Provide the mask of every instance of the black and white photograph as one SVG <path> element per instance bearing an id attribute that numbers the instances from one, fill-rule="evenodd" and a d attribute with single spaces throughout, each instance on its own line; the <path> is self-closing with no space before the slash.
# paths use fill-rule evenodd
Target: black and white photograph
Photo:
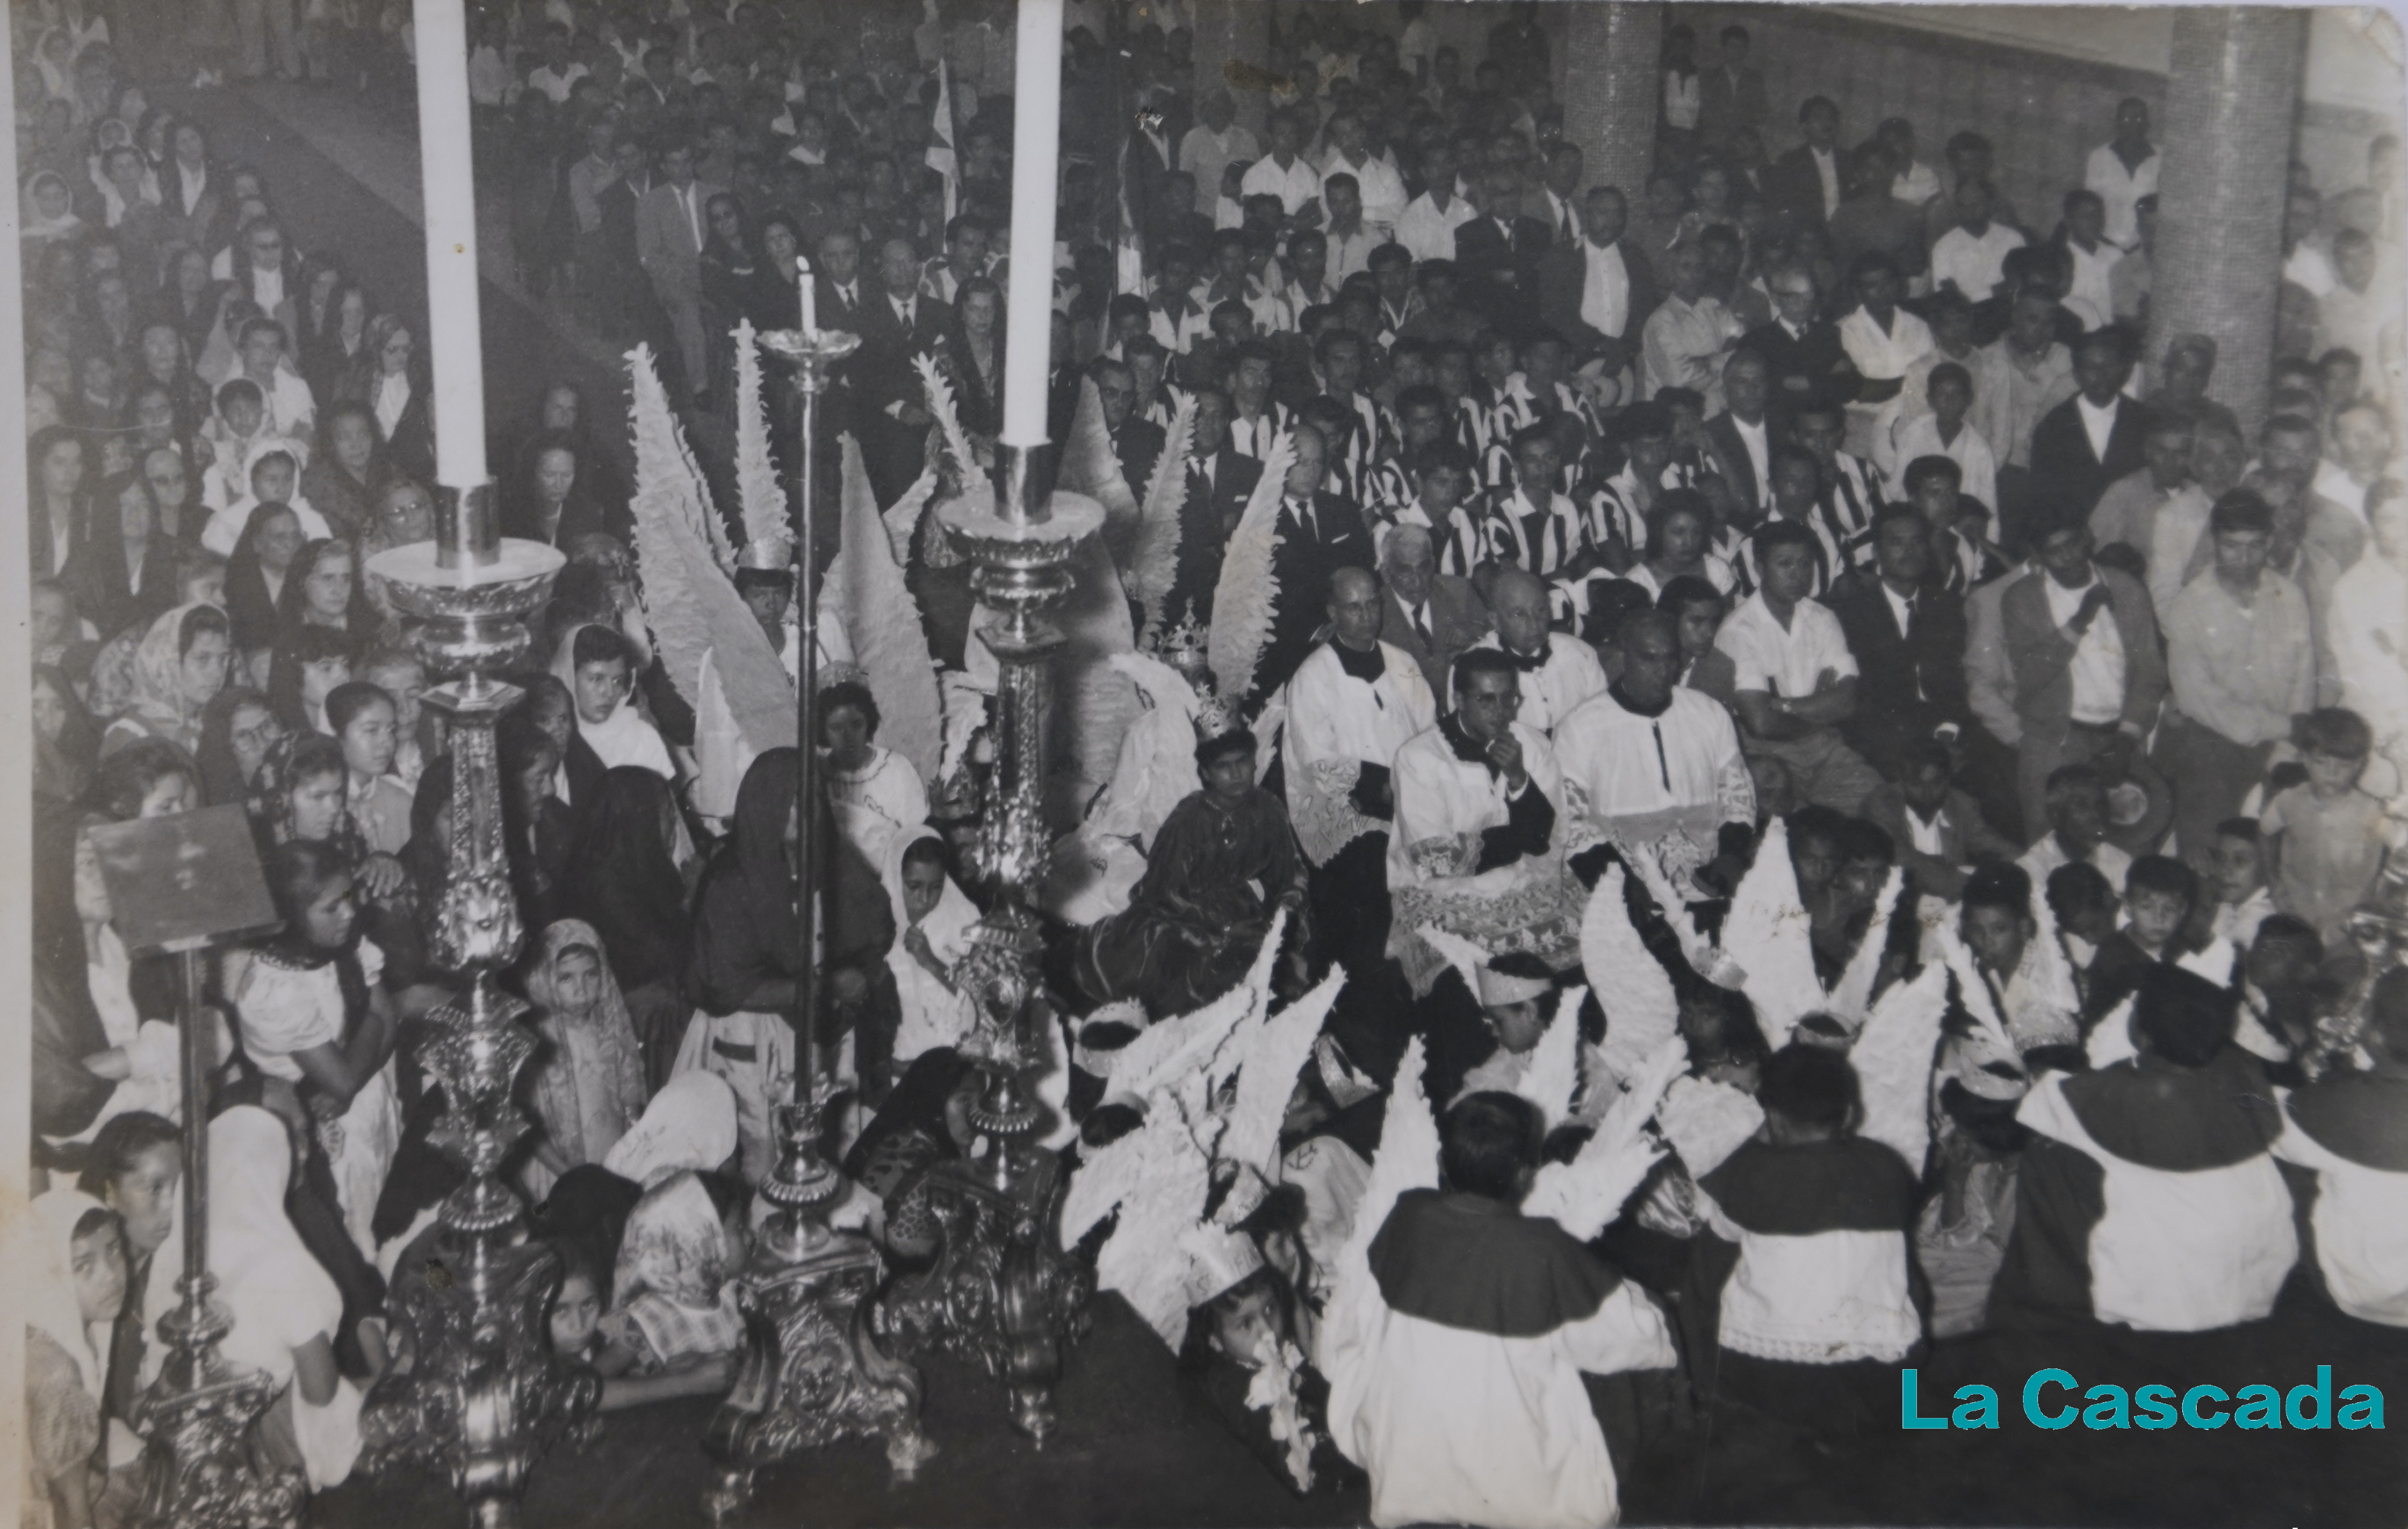
<path id="1" fill-rule="evenodd" d="M 0 1527 L 136 1529 L 1605 1529 L 1610 1525 L 2399 1529 L 2408 1514 L 2408 54 L 2394 6 L 2056 6 L 1514 0 L 9 0 L 14 238 L 0 239 L 1 414 L 0 967 Z"/>

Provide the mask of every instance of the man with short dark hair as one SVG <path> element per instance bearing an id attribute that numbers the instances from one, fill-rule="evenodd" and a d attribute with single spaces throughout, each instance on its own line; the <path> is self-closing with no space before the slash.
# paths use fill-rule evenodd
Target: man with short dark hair
<path id="1" fill-rule="evenodd" d="M 1768 176 L 1766 193 L 1769 209 L 1793 227 L 1822 228 L 1842 202 L 1842 188 L 1837 145 L 1841 130 L 1841 112 L 1836 103 L 1827 96 L 1810 96 L 1799 108 L 1799 122 L 1804 141 L 1776 161 Z"/>
<path id="2" fill-rule="evenodd" d="M 1929 529 L 1919 512 L 1910 505 L 1886 508 L 1875 518 L 1871 537 L 1874 559 L 1870 579 L 1860 576 L 1828 599 L 1860 671 L 1859 705 L 1842 731 L 1861 756 L 1887 773 L 1896 771 L 1913 747 L 1928 742 L 1956 740 L 1971 721 L 1963 666 L 1966 635 L 1962 599 L 1930 581 Z"/>
<path id="3" fill-rule="evenodd" d="M 2128 340 L 2119 331 L 2108 330 L 2084 335 L 2072 352 L 2076 394 L 2042 415 L 2034 427 L 2030 461 L 2033 491 L 2038 501 L 2058 513 L 2087 519 L 2111 483 L 2146 466 L 2147 409 L 2122 392 L 2134 366 Z M 2004 526 L 2001 539 L 2014 546 L 2019 527 Z"/>
<path id="4" fill-rule="evenodd" d="M 2222 497 L 2210 515 L 2213 570 L 2186 586 L 2165 615 L 2172 687 L 2182 723 L 2161 730 L 2157 761 L 2174 786 L 2176 844 L 2183 857 L 2200 870 L 2210 870 L 2215 825 L 2236 814 L 2250 789 L 2261 781 L 2274 744 L 2290 737 L 2293 717 L 2314 707 L 2316 682 L 2315 632 L 2305 596 L 2295 582 L 2267 566 L 2275 530 L 2273 512 L 2257 493 L 2243 487 Z"/>
<path id="5" fill-rule="evenodd" d="M 660 155 L 661 180 L 638 205 L 636 228 L 638 263 L 651 280 L 653 292 L 667 314 L 682 367 L 681 386 L 689 397 L 708 394 L 713 382 L 705 368 L 705 344 L 700 310 L 700 256 L 709 240 L 708 209 L 711 198 L 725 189 L 695 179 L 695 152 L 691 141 L 677 140 L 665 147 Z M 823 311 L 823 321 L 831 328 L 841 315 Z"/>
<path id="6" fill-rule="evenodd" d="M 1755 542 L 1761 584 L 1717 633 L 1716 646 L 1732 659 L 1742 743 L 1753 767 L 1776 766 L 1796 801 L 1811 801 L 1852 815 L 1880 779 L 1844 742 L 1837 727 L 1855 714 L 1859 697 L 1858 666 L 1832 611 L 1808 598 L 1815 578 L 1817 548 L 1813 533 L 1804 526 L 1775 519 L 1757 532 Z"/>
<path id="7" fill-rule="evenodd" d="M 2126 574 L 2094 562 L 2087 521 L 2068 510 L 2037 535 L 2036 569 L 2007 588 L 2000 608 L 2004 640 L 2014 678 L 2015 708 L 2021 726 L 2018 790 L 2028 830 L 2047 820 L 2048 778 L 2064 764 L 2097 761 L 2108 775 L 2116 777 L 2154 724 L 2166 686 L 2165 660 L 2145 589 Z"/>

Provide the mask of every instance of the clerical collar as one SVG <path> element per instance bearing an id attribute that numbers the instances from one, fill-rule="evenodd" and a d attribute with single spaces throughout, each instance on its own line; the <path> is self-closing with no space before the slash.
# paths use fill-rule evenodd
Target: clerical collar
<path id="1" fill-rule="evenodd" d="M 1662 701 L 1651 707 L 1635 700 L 1625 689 L 1618 680 L 1609 685 L 1608 690 L 1614 701 L 1626 711 L 1636 715 L 1651 718 L 1660 717 L 1670 711 L 1673 700 L 1671 692 L 1668 690 Z"/>
<path id="2" fill-rule="evenodd" d="M 1451 712 L 1441 715 L 1439 726 L 1442 736 L 1455 757 L 1462 762 L 1480 764 L 1487 770 L 1493 779 L 1502 773 L 1487 754 L 1487 744 L 1471 737 L 1462 724 L 1457 713 Z"/>
<path id="3" fill-rule="evenodd" d="M 1328 645 L 1348 677 L 1373 684 L 1385 673 L 1385 658 L 1376 642 L 1369 652 L 1359 652 L 1333 636 Z"/>
<path id="4" fill-rule="evenodd" d="M 1499 638 L 1498 649 L 1523 673 L 1535 672 L 1544 668 L 1551 656 L 1551 642 L 1542 637 L 1541 648 L 1536 655 L 1526 656 L 1515 650 Z"/>

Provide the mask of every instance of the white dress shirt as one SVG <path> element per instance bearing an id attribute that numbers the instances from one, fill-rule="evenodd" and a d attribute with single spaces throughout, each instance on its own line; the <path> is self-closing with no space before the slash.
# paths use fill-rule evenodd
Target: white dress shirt
<path id="1" fill-rule="evenodd" d="M 1584 240 L 1585 268 L 1580 313 L 1582 320 L 1599 332 L 1614 339 L 1623 339 L 1629 321 L 1629 274 L 1619 243 L 1601 246 Z"/>
<path id="2" fill-rule="evenodd" d="M 2126 654 L 2113 613 L 2101 609 L 2080 638 L 2069 668 L 2072 685 L 2071 721 L 2087 725 L 2112 725 L 2122 716 L 2125 691 Z M 2068 588 L 2044 572 L 2040 577 L 2053 621 L 2060 628 L 2067 628 L 2093 584 Z"/>
<path id="3" fill-rule="evenodd" d="M 2097 147 L 2088 157 L 2085 185 L 2100 196 L 2105 209 L 2104 238 L 2120 248 L 2128 249 L 2138 243 L 2137 201 L 2157 191 L 2161 156 L 2154 151 L 2135 169 L 2128 170 L 2111 143 Z"/>
<path id="4" fill-rule="evenodd" d="M 2104 464 L 2119 409 L 2119 402 L 2114 399 L 2104 408 L 2094 406 L 2086 396 L 2077 394 L 2074 400 L 2087 438 L 2097 460 Z"/>

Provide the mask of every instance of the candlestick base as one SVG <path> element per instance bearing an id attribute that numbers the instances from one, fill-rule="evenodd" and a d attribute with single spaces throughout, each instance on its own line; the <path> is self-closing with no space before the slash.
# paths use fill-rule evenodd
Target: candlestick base
<path id="1" fill-rule="evenodd" d="M 207 1300 L 215 1279 L 205 1276 L 181 1306 L 162 1315 L 157 1326 L 169 1349 L 159 1378 L 142 1397 L 141 1413 L 149 1429 L 150 1460 L 139 1512 L 141 1523 L 160 1529 L 241 1529 L 296 1522 L 308 1494 L 300 1471 L 254 1471 L 247 1440 L 253 1422 L 275 1402 L 280 1387 L 265 1372 L 222 1359 L 216 1346 L 233 1325 L 223 1308 Z"/>
<path id="2" fill-rule="evenodd" d="M 823 1243 L 805 1257 L 792 1260 L 764 1241 L 738 1285 L 738 1299 L 745 1316 L 747 1346 L 735 1383 L 708 1425 L 703 1447 L 715 1470 L 701 1505 L 714 1524 L 724 1522 L 750 1502 L 755 1471 L 849 1437 L 883 1436 L 893 1483 L 909 1482 L 936 1449 L 920 1429 L 923 1383 L 916 1367 L 888 1356 L 872 1331 L 869 1309 L 882 1271 L 879 1253 L 865 1236 L 822 1231 Z"/>

